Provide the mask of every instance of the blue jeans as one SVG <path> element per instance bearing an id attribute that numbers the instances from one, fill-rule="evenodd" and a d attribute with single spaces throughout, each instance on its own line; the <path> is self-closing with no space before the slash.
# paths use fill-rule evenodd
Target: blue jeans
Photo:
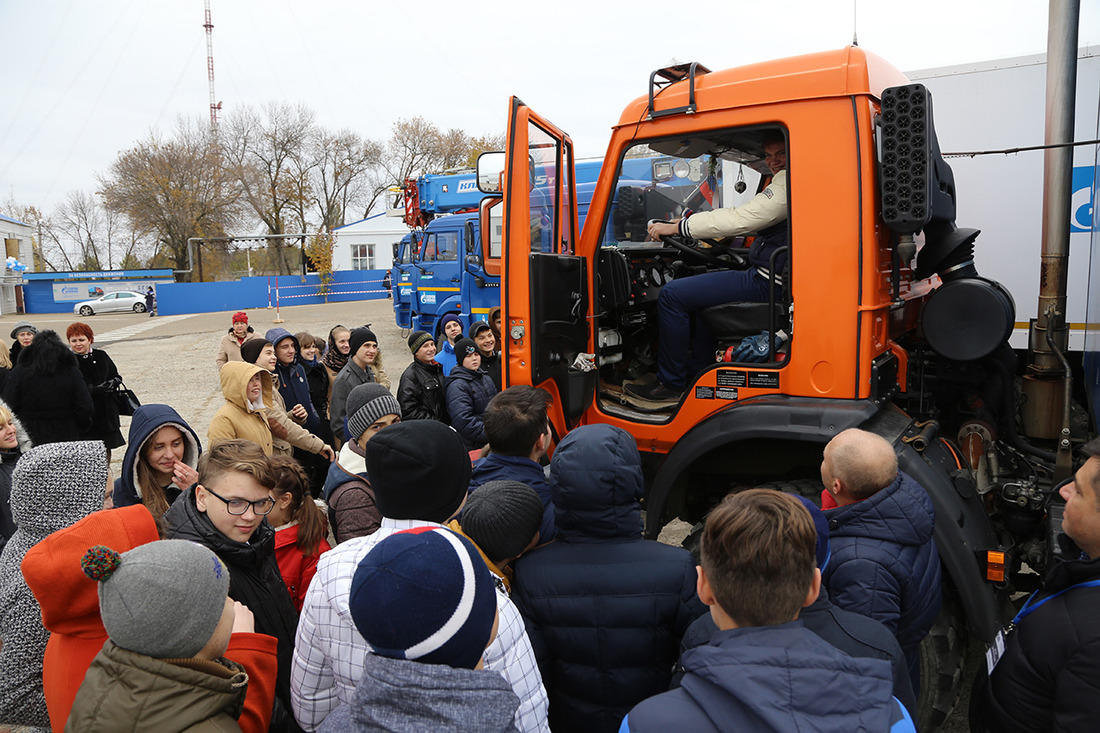
<path id="1" fill-rule="evenodd" d="M 730 270 L 715 272 L 674 280 L 663 287 L 658 297 L 659 342 L 657 378 L 662 384 L 672 389 L 683 390 L 689 377 L 714 361 L 715 341 L 702 320 L 696 318 L 694 338 L 691 334 L 691 315 L 709 307 L 731 302 L 768 302 L 768 280 L 758 275 L 754 267 L 747 270 Z"/>

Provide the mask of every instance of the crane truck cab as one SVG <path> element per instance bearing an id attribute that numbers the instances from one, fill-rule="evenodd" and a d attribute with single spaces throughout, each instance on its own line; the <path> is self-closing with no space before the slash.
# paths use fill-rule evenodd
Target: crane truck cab
<path id="1" fill-rule="evenodd" d="M 966 632 L 989 643 L 1006 619 L 1009 594 L 1034 587 L 1038 576 L 1025 573 L 1024 563 L 1041 572 L 1055 550 L 1056 521 L 1047 521 L 1053 455 L 1017 434 L 1016 355 L 1006 343 L 1014 325 L 1014 302 L 1004 287 L 979 275 L 972 256 L 978 230 L 956 227 L 954 178 L 937 145 L 931 95 L 884 60 L 856 47 L 717 71 L 692 63 L 653 72 L 647 93 L 627 105 L 614 129 L 582 231 L 577 215 L 572 140 L 553 123 L 512 97 L 504 162 L 484 156 L 485 169 L 503 168 L 503 378 L 506 385 L 530 384 L 552 393 L 551 421 L 558 437 L 580 424 L 609 423 L 632 433 L 642 454 L 647 479 L 646 532 L 653 539 L 672 517 L 696 523 L 730 490 L 771 484 L 819 498 L 822 449 L 833 436 L 851 426 L 873 431 L 894 444 L 901 468 L 925 487 L 936 509 L 936 539 L 944 569 L 945 599 L 940 620 L 923 647 L 922 730 L 940 723 L 956 702 Z M 659 293 L 667 283 L 720 269 L 745 267 L 746 241 L 645 241 L 648 221 L 738 205 L 767 186 L 762 141 L 777 134 L 787 142 L 789 203 L 784 245 L 773 252 L 766 299 L 756 303 L 731 303 L 697 315 L 693 328 L 708 328 L 713 338 L 678 403 L 661 410 L 634 403 L 623 396 L 623 383 L 646 378 L 655 368 Z M 622 185 L 622 162 L 641 158 L 668 161 L 648 185 Z M 751 350 L 739 349 L 746 337 L 760 336 Z M 478 180 L 491 191 L 492 175 Z"/>

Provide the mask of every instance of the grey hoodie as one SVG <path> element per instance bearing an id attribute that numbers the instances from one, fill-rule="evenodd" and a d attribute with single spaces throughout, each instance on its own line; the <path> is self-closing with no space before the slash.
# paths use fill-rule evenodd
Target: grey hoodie
<path id="1" fill-rule="evenodd" d="M 383 731 L 390 733 L 493 733 L 515 732 L 514 717 L 520 701 L 500 673 L 484 670 L 471 670 L 388 658 L 368 653 L 363 674 L 350 705 L 341 705 L 330 714 L 318 729 L 319 733 Z"/>

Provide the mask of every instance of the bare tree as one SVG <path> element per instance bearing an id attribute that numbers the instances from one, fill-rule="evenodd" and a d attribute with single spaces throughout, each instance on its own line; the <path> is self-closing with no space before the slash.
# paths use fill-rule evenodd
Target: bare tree
<path id="1" fill-rule="evenodd" d="M 229 117 L 219 130 L 222 149 L 230 170 L 240 185 L 245 200 L 266 228 L 268 234 L 277 235 L 287 233 L 287 225 L 292 222 L 304 232 L 305 210 L 311 198 L 309 194 L 309 171 L 312 165 L 307 152 L 307 143 L 314 128 L 314 114 L 302 105 L 295 106 L 270 101 L 259 110 L 245 106 Z M 273 239 L 268 247 L 275 252 L 280 271 L 289 272 L 283 240 Z"/>
<path id="2" fill-rule="evenodd" d="M 371 185 L 369 175 L 372 169 L 380 164 L 382 157 L 382 146 L 375 142 L 361 138 L 351 130 L 342 130 L 335 133 L 318 128 L 311 134 L 309 151 L 314 164 L 311 168 L 311 178 L 313 201 L 319 216 L 322 228 L 329 230 L 345 224 L 347 212 L 364 204 L 368 212 L 373 206 L 377 194 Z"/>
<path id="3" fill-rule="evenodd" d="M 101 195 L 107 209 L 124 215 L 137 233 L 147 229 L 155 234 L 161 252 L 176 269 L 186 269 L 189 261 L 187 240 L 192 237 L 223 236 L 243 219 L 240 190 L 234 178 L 227 173 L 218 148 L 210 138 L 204 123 L 193 119 L 181 119 L 172 138 L 164 139 L 154 133 L 131 149 L 121 152 L 106 174 L 100 175 Z"/>

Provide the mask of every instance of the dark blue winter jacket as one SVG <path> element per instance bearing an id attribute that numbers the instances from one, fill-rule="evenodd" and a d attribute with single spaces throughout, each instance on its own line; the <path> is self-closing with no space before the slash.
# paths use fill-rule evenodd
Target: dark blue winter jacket
<path id="1" fill-rule="evenodd" d="M 301 404 L 308 412 L 303 428 L 317 436 L 321 430 L 321 421 L 314 406 L 305 370 L 298 362 L 300 358 L 300 347 L 296 337 L 285 328 L 277 327 L 267 331 L 264 337 L 275 346 L 284 339 L 289 338 L 294 342 L 296 356 L 295 361 L 288 365 L 280 361 L 276 362 L 276 372 L 279 378 L 278 389 L 288 413 L 295 405 Z"/>
<path id="2" fill-rule="evenodd" d="M 577 427 L 562 440 L 551 463 L 550 485 L 556 513 L 557 540 L 525 554 L 517 562 L 512 597 L 523 615 L 549 698 L 549 722 L 552 730 L 614 733 L 625 714 L 635 704 L 668 688 L 682 635 L 692 621 L 706 611 L 696 595 L 696 573 L 692 557 L 686 550 L 643 539 L 640 505 L 643 489 L 639 454 L 634 439 L 623 430 L 606 424 Z"/>
<path id="3" fill-rule="evenodd" d="M 919 690 L 919 644 L 931 628 L 939 611 L 941 599 L 941 567 L 933 536 L 935 516 L 932 501 L 923 488 L 910 476 L 900 472 L 891 484 L 863 501 L 825 511 L 830 527 L 831 560 L 823 572 L 823 579 L 833 603 L 842 608 L 880 621 L 897 637 L 908 662 L 914 689 Z"/>
<path id="4" fill-rule="evenodd" d="M 484 483 L 497 480 L 511 480 L 520 482 L 534 489 L 544 504 L 543 520 L 540 529 L 539 544 L 551 541 L 555 536 L 554 506 L 552 502 L 550 489 L 543 467 L 531 459 L 521 456 L 508 456 L 492 452 L 474 465 L 469 488 L 471 492 Z"/>
<path id="5" fill-rule="evenodd" d="M 148 439 L 162 427 L 173 426 L 180 430 L 184 437 L 185 449 L 182 462 L 196 469 L 202 448 L 197 434 L 171 406 L 160 404 L 144 404 L 135 411 L 130 424 L 127 448 L 124 456 L 120 478 L 115 480 L 113 494 L 113 506 L 120 507 L 133 505 L 143 502 L 137 486 L 137 476 L 138 460 Z M 177 487 L 171 486 L 164 491 L 169 505 L 188 487 Z"/>
<path id="6" fill-rule="evenodd" d="M 889 664 L 883 660 L 849 657 L 803 627 L 798 620 L 782 625 L 734 629 L 718 632 L 709 645 L 689 651 L 684 658 L 686 673 L 681 687 L 648 699 L 631 710 L 619 729 L 621 733 L 675 732 L 706 733 L 722 731 L 741 733 L 785 733 L 792 731 L 836 732 L 869 731 L 896 733 L 915 733 L 915 728 L 905 709 L 892 697 Z"/>
<path id="7" fill-rule="evenodd" d="M 456 366 L 451 371 L 446 383 L 445 393 L 448 413 L 452 426 L 463 438 L 470 449 L 479 449 L 488 442 L 484 431 L 483 416 L 489 402 L 497 393 L 496 387 L 487 373 L 480 370 L 471 370 L 462 366 Z"/>
<path id="8" fill-rule="evenodd" d="M 800 611 L 798 619 L 805 627 L 830 644 L 850 656 L 890 661 L 894 696 L 912 715 L 916 714 L 916 698 L 910 679 L 907 662 L 895 637 L 880 623 L 864 616 L 841 609 L 831 603 L 826 590 L 823 586 L 817 600 Z M 719 629 L 709 613 L 694 621 L 685 633 L 681 646 L 681 660 L 689 650 L 708 644 Z M 683 674 L 682 663 L 674 676 L 674 684 L 679 687 Z"/>

